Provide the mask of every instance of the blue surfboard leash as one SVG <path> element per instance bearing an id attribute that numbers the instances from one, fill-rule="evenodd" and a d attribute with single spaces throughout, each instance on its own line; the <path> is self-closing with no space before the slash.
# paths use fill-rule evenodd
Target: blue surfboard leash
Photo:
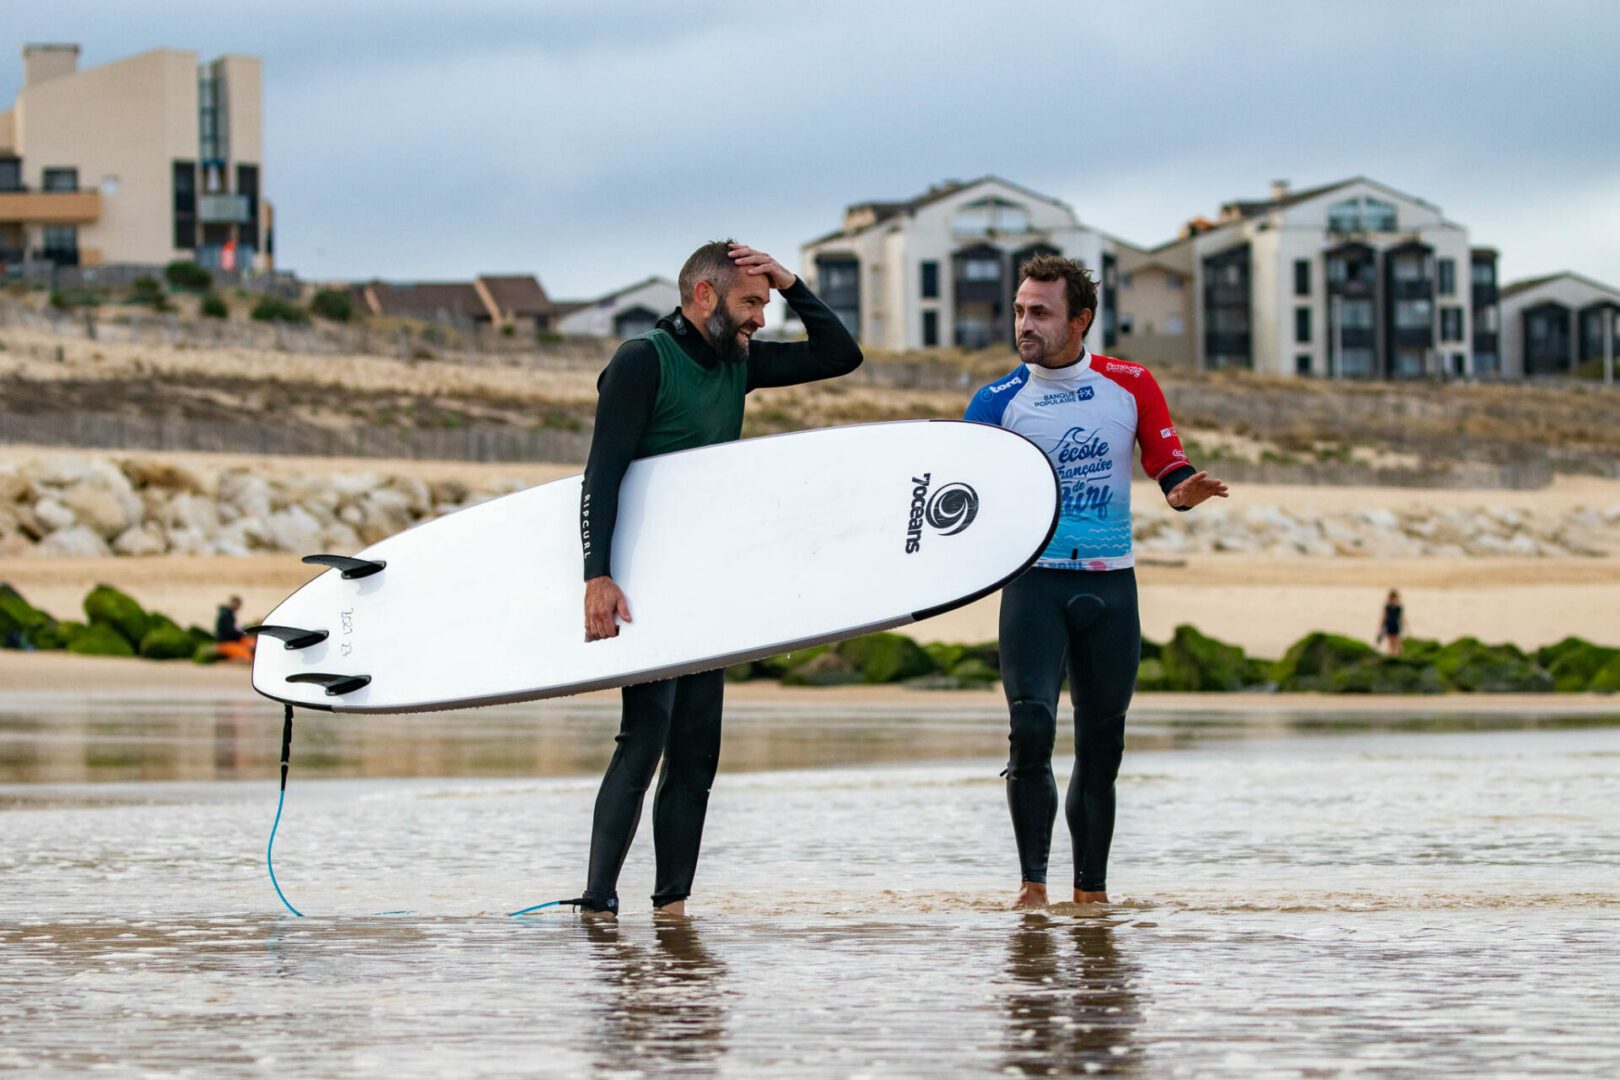
<path id="1" fill-rule="evenodd" d="M 294 916 L 303 917 L 303 913 L 291 904 L 284 895 L 275 876 L 273 865 L 273 850 L 275 838 L 284 806 L 287 777 L 289 769 L 293 719 L 293 706 L 289 703 L 284 703 L 284 725 L 282 741 L 280 768 L 280 790 L 277 809 L 268 841 L 266 854 L 267 868 L 272 886 L 283 904 Z"/>
<path id="2" fill-rule="evenodd" d="M 293 705 L 284 702 L 284 720 L 280 764 L 280 788 L 277 807 L 266 849 L 266 861 L 268 874 L 272 885 L 280 901 L 292 915 L 302 918 L 304 914 L 287 899 L 276 878 L 273 862 L 273 851 L 280 820 L 284 809 L 287 779 L 290 765 L 290 753 L 293 725 Z M 585 902 L 583 897 L 546 902 L 508 913 L 508 917 L 519 917 L 543 909 L 565 905 L 571 905 L 577 908 Z M 411 914 L 407 909 L 377 913 L 382 915 Z"/>

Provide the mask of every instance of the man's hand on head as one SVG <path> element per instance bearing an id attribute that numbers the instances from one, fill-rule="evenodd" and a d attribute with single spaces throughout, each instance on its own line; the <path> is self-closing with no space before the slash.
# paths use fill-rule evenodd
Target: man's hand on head
<path id="1" fill-rule="evenodd" d="M 1212 497 L 1225 498 L 1229 496 L 1228 488 L 1224 482 L 1210 477 L 1207 472 L 1201 471 L 1189 477 L 1178 484 L 1168 492 L 1166 497 L 1170 506 L 1179 509 L 1190 509 Z"/>
<path id="2" fill-rule="evenodd" d="M 728 253 L 736 265 L 750 275 L 767 275 L 770 286 L 778 291 L 783 291 L 793 286 L 797 280 L 797 276 L 784 268 L 774 257 L 741 244 L 733 244 Z"/>
<path id="3" fill-rule="evenodd" d="M 616 637 L 619 632 L 618 619 L 628 623 L 632 621 L 626 597 L 610 576 L 604 575 L 587 580 L 584 600 L 585 638 L 587 642 Z"/>

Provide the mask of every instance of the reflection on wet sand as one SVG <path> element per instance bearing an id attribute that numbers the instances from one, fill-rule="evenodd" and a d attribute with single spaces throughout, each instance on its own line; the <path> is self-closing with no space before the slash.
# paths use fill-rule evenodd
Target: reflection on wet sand
<path id="1" fill-rule="evenodd" d="M 1018 1075 L 1068 1076 L 1085 1074 L 1134 1075 L 1140 1073 L 1144 1053 L 1136 1032 L 1144 1016 L 1138 987 L 1140 972 L 1120 948 L 1115 925 L 1102 917 L 1054 918 L 1042 913 L 1025 914 L 1010 936 L 1005 970 L 1013 983 L 1005 998 L 1006 1044 L 1002 1071 Z"/>
<path id="2" fill-rule="evenodd" d="M 617 924 L 589 921 L 584 924 L 590 947 L 592 978 L 588 993 L 596 999 L 597 1035 L 591 1041 L 597 1052 L 596 1069 L 609 1074 L 639 1074 L 691 1069 L 706 1073 L 727 1053 L 727 1017 L 725 999 L 725 966 L 704 946 L 698 927 L 691 919 L 655 919 L 653 946 L 630 940 Z"/>

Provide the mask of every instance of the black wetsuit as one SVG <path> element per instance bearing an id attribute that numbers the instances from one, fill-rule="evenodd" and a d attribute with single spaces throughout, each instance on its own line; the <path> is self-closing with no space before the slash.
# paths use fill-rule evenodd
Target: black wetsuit
<path id="1" fill-rule="evenodd" d="M 617 880 L 639 823 L 644 796 L 662 757 L 663 761 L 653 811 L 656 870 L 654 907 L 672 903 L 689 896 L 698 859 L 707 803 L 718 762 L 724 682 L 721 669 L 624 688 L 621 730 L 595 804 L 585 906 L 597 910 L 617 910 Z M 582 490 L 582 540 L 586 580 L 610 574 L 612 540 L 621 481 L 653 417 L 660 384 L 660 360 L 653 343 L 639 337 L 620 346 L 600 379 L 596 424 Z M 836 315 L 800 281 L 781 293 L 804 324 L 809 340 L 791 343 L 753 341 L 748 357 L 745 391 L 804 383 L 849 373 L 861 364 L 861 350 Z M 690 360 L 711 371 L 724 361 L 677 310 L 658 322 Z M 626 597 L 634 613 L 635 597 Z"/>
<path id="2" fill-rule="evenodd" d="M 215 637 L 218 642 L 232 642 L 239 641 L 245 636 L 238 625 L 235 613 L 228 605 L 222 605 L 217 608 Z"/>
<path id="3" fill-rule="evenodd" d="M 1384 609 L 1382 631 L 1383 637 L 1396 638 L 1400 637 L 1403 631 L 1403 607 L 1399 605 L 1387 604 Z"/>

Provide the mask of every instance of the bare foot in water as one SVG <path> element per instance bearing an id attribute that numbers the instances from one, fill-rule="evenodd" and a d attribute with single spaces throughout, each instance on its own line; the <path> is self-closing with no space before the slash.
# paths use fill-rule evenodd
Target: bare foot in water
<path id="1" fill-rule="evenodd" d="M 1073 901 L 1078 904 L 1089 904 L 1093 903 L 1104 904 L 1110 903 L 1106 891 L 1088 891 L 1075 889 L 1073 893 Z"/>
<path id="2" fill-rule="evenodd" d="M 1049 906 L 1046 883 L 1028 882 L 1022 882 L 1017 898 L 1013 905 L 1013 909 L 1035 909 Z"/>
<path id="3" fill-rule="evenodd" d="M 685 900 L 679 900 L 653 909 L 654 915 L 675 918 L 686 918 Z"/>

